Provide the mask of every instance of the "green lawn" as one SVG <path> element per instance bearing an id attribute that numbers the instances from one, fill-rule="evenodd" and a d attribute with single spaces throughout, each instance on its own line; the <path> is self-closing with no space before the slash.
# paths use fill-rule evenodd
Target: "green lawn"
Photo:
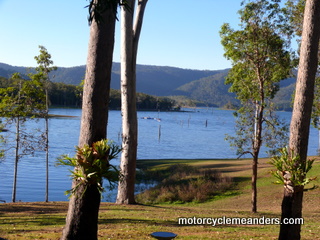
<path id="1" fill-rule="evenodd" d="M 177 239 L 262 239 L 277 239 L 279 225 L 221 225 L 217 226 L 205 225 L 178 225 L 178 218 L 206 218 L 237 217 L 241 218 L 260 217 L 276 218 L 280 216 L 280 211 L 283 187 L 272 183 L 275 179 L 270 174 L 271 167 L 266 159 L 261 159 L 259 166 L 258 195 L 258 213 L 252 215 L 250 203 L 251 193 L 250 188 L 251 160 L 247 159 L 241 160 L 229 159 L 225 160 L 221 159 L 207 160 L 209 159 L 187 160 L 138 160 L 138 167 L 143 168 L 162 169 L 171 164 L 186 163 L 204 168 L 213 168 L 236 179 L 238 183 L 237 188 L 227 192 L 221 196 L 217 196 L 211 201 L 203 203 L 173 204 L 162 204 L 153 206 L 137 205 L 128 206 L 109 203 L 102 203 L 100 212 L 99 225 L 99 239 L 152 239 L 149 234 L 155 231 L 169 231 L 178 234 Z M 51 202 L 49 203 L 12 203 L 0 204 L 0 237 L 12 240 L 17 239 L 59 239 L 65 220 L 68 202 Z M 302 227 L 302 239 L 318 239 L 320 235 L 320 189 L 305 192 L 303 214 L 305 223 Z M 320 172 L 320 160 L 317 159 L 309 176 L 317 176 Z M 318 178 L 314 183 L 320 186 L 320 182 Z"/>

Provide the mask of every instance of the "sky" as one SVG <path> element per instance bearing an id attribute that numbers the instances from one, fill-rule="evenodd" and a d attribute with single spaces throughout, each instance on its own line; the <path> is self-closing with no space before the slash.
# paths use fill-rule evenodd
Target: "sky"
<path id="1" fill-rule="evenodd" d="M 223 23 L 230 23 L 231 27 L 237 27 L 239 20 L 238 10 L 241 8 L 240 4 L 241 0 L 149 0 L 146 9 L 140 38 L 137 63 L 147 65 L 168 66 L 191 69 L 208 70 L 217 70 L 231 67 L 231 62 L 223 57 L 224 50 L 220 42 L 219 32 Z M 16 66 L 35 67 L 36 63 L 33 57 L 39 54 L 39 45 L 45 46 L 51 55 L 55 65 L 59 67 L 72 67 L 86 64 L 88 40 L 89 39 L 88 10 L 85 6 L 90 2 L 86 0 L 0 0 L 0 62 Z M 116 28 L 115 45 L 113 61 L 120 62 L 120 23 L 118 22 Z"/>

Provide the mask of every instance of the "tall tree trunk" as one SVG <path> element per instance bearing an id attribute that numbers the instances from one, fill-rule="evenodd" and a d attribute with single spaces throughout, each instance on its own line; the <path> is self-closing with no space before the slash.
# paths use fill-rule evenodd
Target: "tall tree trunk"
<path id="1" fill-rule="evenodd" d="M 81 185 L 78 188 L 76 194 L 72 196 L 69 202 L 69 207 L 67 215 L 65 229 L 64 227 L 62 238 L 60 239 L 67 240 L 97 240 L 98 224 L 98 215 L 100 203 L 101 196 L 98 190 L 97 191 L 97 186 L 92 184 L 87 186 Z M 74 182 L 73 186 L 78 183 Z"/>
<path id="2" fill-rule="evenodd" d="M 300 157 L 300 162 L 303 163 L 307 161 L 307 155 L 309 134 L 311 114 L 314 94 L 314 88 L 315 80 L 318 64 L 318 51 L 320 31 L 320 0 L 307 0 L 305 8 L 300 57 L 297 80 L 293 111 L 290 128 L 290 134 L 289 147 L 294 153 Z M 293 190 L 285 186 L 282 207 L 282 213 L 281 218 L 302 218 L 303 186 L 294 186 Z M 289 225 L 280 224 L 279 240 L 299 240 L 300 238 L 301 224 Z"/>
<path id="3" fill-rule="evenodd" d="M 15 141 L 16 141 L 15 151 L 15 155 L 14 172 L 13 188 L 12 195 L 12 202 L 15 202 L 16 200 L 16 195 L 17 181 L 18 167 L 19 157 L 20 139 L 20 117 L 19 114 L 16 118 L 16 137 Z M 22 104 L 20 103 L 21 95 L 20 97 L 21 91 L 21 79 L 19 83 L 18 101 L 18 105 Z"/>
<path id="4" fill-rule="evenodd" d="M 136 82 L 133 57 L 133 17 L 135 2 L 134 0 L 128 1 L 129 7 L 122 6 L 121 13 L 121 100 L 122 122 L 122 147 L 121 162 L 120 166 L 122 177 L 119 183 L 118 190 L 117 200 L 116 202 L 120 204 L 135 204 L 134 193 L 135 172 L 137 149 L 137 124 L 136 101 Z"/>
<path id="5" fill-rule="evenodd" d="M 16 197 L 17 179 L 18 169 L 19 153 L 20 135 L 20 119 L 19 115 L 16 119 L 16 137 L 15 142 L 16 140 L 15 153 L 14 171 L 14 174 L 13 187 L 12 192 L 12 202 L 16 202 Z"/>
<path id="6" fill-rule="evenodd" d="M 252 183 L 251 181 L 252 189 L 252 194 L 251 201 L 252 207 L 251 211 L 254 213 L 258 212 L 257 211 L 257 194 L 258 196 L 257 189 L 258 168 L 258 164 L 259 154 L 262 142 L 262 123 L 263 119 L 264 107 L 259 105 L 259 103 L 256 103 L 255 116 L 254 132 L 255 136 L 254 135 L 253 152 L 252 173 Z M 262 93 L 262 97 L 263 99 L 263 95 Z"/>
<path id="7" fill-rule="evenodd" d="M 45 85 L 46 104 L 45 121 L 45 135 L 46 143 L 45 141 L 46 159 L 46 189 L 45 198 L 45 202 L 48 202 L 49 200 L 49 124 L 48 120 L 49 108 L 48 87 L 48 82 L 46 82 Z M 47 81 L 49 81 L 48 79 Z"/>
<path id="8" fill-rule="evenodd" d="M 257 211 L 257 175 L 258 161 L 258 157 L 255 152 L 254 155 L 252 165 L 252 177 L 251 186 L 252 190 L 251 199 L 251 207 L 252 205 L 251 211 L 254 213 L 258 212 Z"/>
<path id="9" fill-rule="evenodd" d="M 114 9 L 107 9 L 102 15 L 102 20 L 99 24 L 93 19 L 90 29 L 90 36 L 84 88 L 81 124 L 79 146 L 90 145 L 95 142 L 106 138 L 107 134 L 108 108 L 110 85 L 114 43 L 115 21 L 116 21 Z M 97 188 L 97 184 L 91 184 L 91 185 L 79 187 L 75 195 L 71 196 L 68 213 L 66 220 L 66 225 L 63 231 L 62 239 L 87 240 L 97 240 L 98 219 L 98 215 L 101 198 L 101 195 Z M 78 183 L 74 180 L 73 187 Z"/>
<path id="10" fill-rule="evenodd" d="M 122 147 L 121 162 L 120 166 L 122 177 L 119 182 L 117 200 L 115 201 L 119 204 L 135 204 L 134 190 L 136 170 L 137 148 L 138 131 L 136 103 L 136 62 L 138 45 L 143 19 L 144 12 L 147 0 L 139 0 L 137 9 L 136 22 L 133 29 L 133 17 L 135 4 L 135 0 L 129 0 L 128 3 L 129 7 L 122 6 L 121 13 L 122 22 L 121 23 L 121 100 L 122 122 Z"/>

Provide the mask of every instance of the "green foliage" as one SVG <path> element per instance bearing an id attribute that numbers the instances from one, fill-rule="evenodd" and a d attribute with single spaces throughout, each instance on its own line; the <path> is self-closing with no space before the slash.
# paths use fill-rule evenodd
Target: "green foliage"
<path id="1" fill-rule="evenodd" d="M 227 76 L 229 69 L 213 71 L 195 70 L 153 66 L 143 65 L 137 65 L 137 91 L 156 96 L 167 96 L 173 99 L 173 96 L 184 96 L 189 99 L 176 99 L 177 105 L 184 106 L 203 106 L 222 107 L 229 102 L 240 106 L 239 100 L 235 98 L 235 93 L 228 92 L 229 86 L 225 85 L 225 77 Z M 54 73 L 54 79 L 52 71 L 49 75 L 54 82 L 49 86 L 49 94 L 51 105 L 65 106 L 72 98 L 72 104 L 66 106 L 74 107 L 81 106 L 81 97 L 73 93 L 61 91 L 55 94 L 50 89 L 54 88 L 53 84 L 57 83 L 66 84 L 71 88 L 74 85 L 79 85 L 85 74 L 85 66 L 79 66 L 75 67 L 65 68 L 59 67 Z M 276 96 L 282 96 L 273 102 L 281 104 L 281 109 L 286 109 L 290 108 L 291 97 L 296 80 L 292 78 L 287 81 L 280 82 L 281 87 Z M 120 67 L 118 63 L 113 63 L 111 88 L 115 89 L 119 89 L 120 76 L 119 69 Z M 27 72 L 26 68 L 21 68 L 10 66 L 10 69 L 15 69 L 23 73 Z M 0 88 L 3 84 L 7 86 L 8 80 L 0 77 Z M 58 97 L 59 104 L 54 103 L 51 93 Z M 287 85 L 284 86 L 284 82 L 290 84 L 290 88 L 286 88 Z M 2 66 L 0 62 L 0 76 Z M 112 107 L 112 109 L 117 109 L 117 107 Z M 7 75 L 6 72 L 2 77 Z"/>
<path id="2" fill-rule="evenodd" d="M 39 47 L 40 49 L 40 53 L 39 55 L 34 57 L 37 62 L 38 66 L 35 68 L 36 72 L 36 74 L 29 74 L 29 77 L 38 81 L 42 83 L 43 85 L 43 90 L 45 93 L 45 103 L 46 109 L 44 117 L 47 119 L 49 110 L 49 98 L 48 93 L 49 85 L 51 82 L 49 77 L 49 73 L 52 71 L 56 70 L 58 68 L 55 66 L 51 66 L 53 65 L 53 61 L 51 59 L 51 55 L 50 55 L 45 47 L 40 45 Z M 45 130 L 48 131 L 48 129 Z"/>
<path id="3" fill-rule="evenodd" d="M 57 67 L 55 66 L 50 66 L 54 63 L 53 62 L 51 59 L 51 55 L 50 55 L 45 47 L 40 45 L 39 48 L 40 49 L 40 53 L 39 55 L 34 57 L 38 65 L 36 68 L 37 73 L 38 73 L 40 78 L 44 81 L 50 80 L 48 74 L 52 71 L 57 70 Z"/>
<path id="4" fill-rule="evenodd" d="M 246 101 L 250 99 L 261 101 L 261 89 L 264 89 L 264 96 L 273 98 L 279 87 L 276 83 L 287 77 L 291 68 L 290 61 L 290 52 L 287 50 L 289 42 L 281 36 L 291 34 L 288 30 L 289 26 L 285 20 L 284 16 L 276 1 L 270 1 L 260 0 L 250 2 L 241 10 L 239 11 L 241 20 L 241 30 L 233 30 L 228 24 L 224 24 L 221 29 L 220 34 L 222 39 L 221 42 L 225 50 L 224 56 L 231 61 L 233 65 L 226 80 L 226 84 L 232 84 L 230 91 L 237 93 L 238 98 L 242 101 Z"/>
<path id="5" fill-rule="evenodd" d="M 232 182 L 230 178 L 221 176 L 221 174 L 215 171 L 209 170 L 201 170 L 198 168 L 185 164 L 175 164 L 161 171 L 151 173 L 152 178 L 162 179 L 158 185 L 143 192 L 136 196 L 138 202 L 142 203 L 151 204 L 169 202 L 203 202 L 224 191 L 231 188 Z"/>
<path id="6" fill-rule="evenodd" d="M 101 0 L 93 1 L 95 0 L 90 0 L 90 2 L 88 6 L 85 6 L 88 8 L 89 12 L 88 21 L 91 26 L 92 21 L 94 20 L 98 23 L 104 21 L 102 15 L 105 11 L 110 9 L 113 11 L 115 19 L 116 17 L 117 19 L 117 11 L 118 5 L 123 5 L 128 8 L 129 8 L 129 6 L 125 0 Z"/>
<path id="7" fill-rule="evenodd" d="M 288 17 L 290 20 L 291 25 L 294 30 L 297 37 L 297 41 L 300 46 L 300 42 L 302 33 L 303 18 L 306 1 L 304 0 L 287 0 L 286 4 Z M 316 128 L 320 129 L 319 123 L 320 109 L 320 78 L 316 77 L 315 87 L 314 98 L 312 116 L 312 125 Z M 318 56 L 319 60 L 320 62 L 320 58 L 319 58 L 320 54 L 319 47 L 318 52 Z M 298 61 L 299 59 L 297 57 L 296 61 L 296 65 L 298 65 Z"/>
<path id="8" fill-rule="evenodd" d="M 312 117 L 312 125 L 320 130 L 320 124 L 319 126 L 320 120 L 320 77 L 318 77 L 316 78 L 315 87 L 315 91 L 313 104 Z"/>
<path id="9" fill-rule="evenodd" d="M 236 154 L 240 156 L 247 153 L 253 154 L 251 152 L 252 144 L 252 140 L 254 137 L 254 121 L 251 120 L 254 119 L 254 111 L 249 111 L 249 105 L 246 111 L 244 111 L 244 107 L 243 107 L 237 112 L 233 113 L 236 118 L 236 123 L 235 136 L 227 135 L 229 134 L 226 135 L 225 140 L 229 141 L 231 147 L 236 148 Z"/>
<path id="10" fill-rule="evenodd" d="M 48 87 L 49 87 L 48 91 L 49 97 L 49 105 L 52 106 L 75 107 L 79 107 L 81 106 L 82 98 L 82 88 L 79 86 L 74 86 L 76 85 L 62 83 L 48 82 Z M 16 81 L 14 81 L 10 78 L 11 79 L 5 79 L 2 81 L 0 81 L 0 89 L 2 89 L 10 87 L 16 88 L 20 84 Z M 31 77 L 35 80 L 39 81 L 40 74 L 35 74 Z M 31 81 L 29 80 L 22 79 L 21 78 L 22 86 L 25 81 Z M 44 91 L 43 87 L 42 85 L 42 89 L 38 88 L 39 91 Z"/>
<path id="11" fill-rule="evenodd" d="M 238 105 L 233 103 L 229 101 L 230 102 L 228 102 L 222 107 L 223 109 L 234 110 L 238 110 L 239 108 L 239 106 Z"/>
<path id="12" fill-rule="evenodd" d="M 223 70 L 221 71 L 217 71 L 217 73 L 211 76 L 202 78 L 183 85 L 178 88 L 179 93 L 187 96 L 191 98 L 191 99 L 195 99 L 204 103 L 204 105 L 211 106 L 222 106 L 231 101 L 234 104 L 239 104 L 239 101 L 235 97 L 235 93 L 229 93 L 228 90 L 229 86 L 224 84 L 226 75 L 227 75 L 229 70 Z"/>
<path id="13" fill-rule="evenodd" d="M 48 91 L 49 97 L 49 105 L 52 106 L 75 107 L 81 107 L 82 101 L 82 87 L 69 84 L 62 83 L 48 82 L 49 87 Z M 166 97 L 157 97 L 150 95 L 142 93 L 137 93 L 137 106 L 138 110 L 154 110 L 169 111 L 179 109 L 177 101 L 173 99 Z M 111 89 L 110 92 L 110 98 L 109 109 L 121 109 L 121 95 L 119 90 Z M 19 83 L 15 82 L 11 79 L 5 79 L 2 81 L 0 81 L 0 90 L 2 84 L 4 88 L 12 87 L 16 88 Z M 30 75 L 35 82 L 37 81 L 39 85 L 36 91 L 43 91 L 42 74 L 34 74 Z M 27 81 L 31 81 L 22 79 L 21 80 L 22 85 Z"/>
<path id="14" fill-rule="evenodd" d="M 220 33 L 221 37 L 221 42 L 225 50 L 224 56 L 228 59 L 232 61 L 232 68 L 229 72 L 225 82 L 227 84 L 231 84 L 229 91 L 237 94 L 237 98 L 241 101 L 242 107 L 238 111 L 237 128 L 236 137 L 227 136 L 227 140 L 230 140 L 232 146 L 236 146 L 238 154 L 250 153 L 256 157 L 259 152 L 263 140 L 271 140 L 276 137 L 266 135 L 271 134 L 284 135 L 280 133 L 284 126 L 280 128 L 280 131 L 275 129 L 280 124 L 277 118 L 272 113 L 273 107 L 272 100 L 279 89 L 279 82 L 287 77 L 291 69 L 291 54 L 289 50 L 290 41 L 286 38 L 292 35 L 284 10 L 280 8 L 279 0 L 252 0 L 252 1 L 242 1 L 243 8 L 239 11 L 241 23 L 240 30 L 234 30 L 227 24 L 222 25 Z M 275 145 L 269 141 L 267 145 Z"/>
<path id="15" fill-rule="evenodd" d="M 76 186 L 66 192 L 68 194 L 74 194 L 79 186 L 82 185 L 86 186 L 89 185 L 97 185 L 99 191 L 101 192 L 104 190 L 102 186 L 102 180 L 105 179 L 109 181 L 111 187 L 113 187 L 113 184 L 119 180 L 119 173 L 118 169 L 114 166 L 110 164 L 110 160 L 115 159 L 121 150 L 122 149 L 111 141 L 107 140 L 102 140 L 94 143 L 90 146 L 86 145 L 82 147 L 76 147 L 76 157 L 71 157 L 64 155 L 58 159 L 57 165 L 69 166 L 74 167 L 74 170 L 70 170 L 72 178 L 77 182 Z"/>
<path id="16" fill-rule="evenodd" d="M 19 74 L 17 73 L 12 76 L 11 80 L 13 84 L 9 87 L 5 88 L 0 88 L 0 116 L 12 119 L 19 117 L 33 117 L 38 116 L 42 114 L 45 108 L 44 101 L 45 103 L 45 96 L 42 90 L 44 85 L 36 79 L 30 80 L 22 80 Z"/>
<path id="17" fill-rule="evenodd" d="M 137 110 L 155 110 L 168 111 L 175 110 L 179 109 L 175 100 L 170 98 L 164 97 L 157 97 L 150 95 L 142 93 L 137 93 Z M 111 89 L 110 92 L 110 97 L 109 108 L 112 109 L 120 109 L 121 107 L 121 95 L 120 90 Z"/>
<path id="18" fill-rule="evenodd" d="M 280 119 L 280 117 L 276 115 L 275 111 L 271 110 L 268 109 L 265 114 L 264 121 L 263 135 L 262 140 L 265 146 L 269 149 L 267 152 L 269 156 L 274 156 L 277 154 L 278 150 L 286 146 L 287 141 L 288 143 L 289 135 L 289 126 L 284 119 Z"/>
<path id="19" fill-rule="evenodd" d="M 225 140 L 229 141 L 231 147 L 236 149 L 236 154 L 240 157 L 245 154 L 249 154 L 253 155 L 253 145 L 255 130 L 255 106 L 248 103 L 238 110 L 234 115 L 236 117 L 235 134 L 234 136 L 226 134 Z M 272 108 L 267 108 L 269 109 L 265 109 L 262 124 L 262 131 L 263 133 L 261 137 L 262 145 L 268 149 L 267 152 L 269 156 L 273 156 L 277 153 L 278 149 L 282 148 L 286 145 L 288 138 L 289 127 L 287 123 L 282 119 L 280 119 Z"/>
<path id="20" fill-rule="evenodd" d="M 141 93 L 137 93 L 137 110 L 154 110 L 169 111 L 174 109 L 175 107 L 175 101 L 169 98 L 163 97 L 155 97 L 147 94 Z"/>
<path id="21" fill-rule="evenodd" d="M 38 64 L 35 75 L 34 73 L 27 74 L 30 79 L 26 80 L 22 79 L 19 73 L 14 73 L 10 79 L 5 84 L 2 80 L 0 87 L 0 116 L 5 117 L 8 124 L 15 122 L 16 124 L 15 141 L 16 142 L 15 149 L 15 165 L 17 165 L 19 160 L 22 155 L 33 154 L 38 149 L 49 148 L 43 146 L 45 141 L 43 133 L 38 136 L 24 129 L 24 124 L 28 119 L 37 117 L 38 118 L 47 116 L 48 112 L 47 97 L 47 93 L 49 78 L 49 72 L 56 69 L 56 67 L 50 67 L 53 63 L 51 60 L 51 56 L 43 46 L 39 46 L 40 50 L 40 55 L 35 57 Z M 16 174 L 14 177 L 14 192 L 15 194 L 16 180 Z M 19 150 L 23 152 L 19 154 Z M 14 202 L 15 197 L 14 195 L 13 200 Z"/>
<path id="22" fill-rule="evenodd" d="M 287 185 L 289 180 L 292 186 L 304 186 L 316 178 L 307 178 L 307 173 L 311 170 L 314 160 L 301 161 L 299 156 L 294 154 L 293 149 L 289 155 L 287 148 L 280 149 L 280 155 L 273 157 L 270 163 L 276 168 L 276 171 L 271 171 L 272 175 L 279 179 L 274 183 Z"/>
<path id="23" fill-rule="evenodd" d="M 201 102 L 194 100 L 182 95 L 178 95 L 180 96 L 169 96 L 168 98 L 172 99 L 174 101 L 176 106 L 183 107 L 194 107 L 202 105 L 200 104 L 206 105 L 202 102 Z"/>
<path id="24" fill-rule="evenodd" d="M 60 83 L 50 83 L 49 94 L 50 105 L 53 106 L 74 107 L 81 107 L 82 99 L 82 88 L 79 86 L 75 86 L 70 84 Z"/>
<path id="25" fill-rule="evenodd" d="M 38 137 L 36 134 L 25 128 L 24 124 L 28 119 L 43 116 L 45 109 L 45 95 L 43 91 L 43 83 L 37 78 L 33 78 L 30 80 L 22 80 L 19 74 L 15 73 L 11 78 L 12 86 L 5 88 L 0 88 L 0 116 L 6 118 L 6 124 L 10 124 L 15 123 L 16 127 L 16 130 L 14 134 L 15 138 L 15 146 L 13 147 L 15 150 L 15 159 L 14 164 L 16 170 L 20 158 L 24 155 L 32 155 L 36 150 L 44 148 L 42 143 L 44 143 L 42 133 Z M 17 171 L 14 171 L 13 191 L 12 200 L 15 203 L 16 193 L 16 189 Z"/>
<path id="26" fill-rule="evenodd" d="M 305 5 L 306 0 L 287 0 L 286 5 L 286 7 L 287 15 L 290 20 L 291 25 L 294 30 L 296 35 L 301 37 L 302 33 L 303 17 Z"/>
<path id="27" fill-rule="evenodd" d="M 164 67 L 160 67 L 143 65 L 137 65 L 137 91 L 156 96 L 167 96 L 173 99 L 181 106 L 199 106 L 222 107 L 229 102 L 240 106 L 240 101 L 235 98 L 237 94 L 228 92 L 229 86 L 225 84 L 225 77 L 227 76 L 229 69 L 214 71 L 204 71 Z M 79 66 L 75 67 L 65 68 L 60 67 L 55 71 L 48 74 L 54 82 L 49 84 L 49 94 L 51 106 L 76 107 L 81 106 L 81 89 L 77 90 L 71 90 L 75 85 L 79 85 L 80 81 L 85 76 L 85 66 Z M 280 89 L 277 93 L 273 102 L 279 110 L 291 110 L 291 98 L 295 84 L 295 78 L 291 78 L 280 82 Z M 118 90 L 120 80 L 118 63 L 114 63 L 113 67 L 111 87 Z M 10 86 L 8 79 L 0 78 L 0 87 Z M 10 69 L 14 69 L 21 72 L 22 76 L 28 69 L 10 66 Z M 61 84 L 61 87 L 56 88 L 54 84 Z M 118 109 L 119 104 L 111 109 Z M 0 62 L 0 76 L 2 66 Z M 7 76 L 8 71 L 2 76 Z M 120 98 L 114 100 L 120 102 Z M 63 84 L 68 84 L 65 88 Z M 55 96 L 53 100 L 52 94 Z M 180 96 L 178 98 L 172 96 Z"/>

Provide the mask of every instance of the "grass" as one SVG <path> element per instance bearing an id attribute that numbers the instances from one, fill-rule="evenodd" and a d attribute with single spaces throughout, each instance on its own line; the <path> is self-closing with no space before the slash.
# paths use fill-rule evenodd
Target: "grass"
<path id="1" fill-rule="evenodd" d="M 236 185 L 232 182 L 232 178 L 223 176 L 218 171 L 211 169 L 206 169 L 193 166 L 186 164 L 173 164 L 166 168 L 156 171 L 152 169 L 146 169 L 138 172 L 137 176 L 140 175 L 140 179 L 157 179 L 159 184 L 146 190 L 136 196 L 137 202 L 145 204 L 173 203 L 178 202 L 182 203 L 189 202 L 206 202 L 214 196 L 218 196 L 222 193 L 224 193 Z"/>
<path id="2" fill-rule="evenodd" d="M 275 179 L 269 173 L 272 167 L 267 164 L 268 159 L 261 159 L 259 164 L 258 195 L 258 213 L 252 215 L 250 203 L 251 192 L 250 187 L 251 159 L 237 160 L 232 159 L 228 160 L 217 159 L 213 160 L 204 159 L 194 160 L 180 160 L 157 160 L 139 161 L 139 166 L 148 167 L 155 170 L 163 168 L 173 163 L 186 163 L 196 166 L 218 170 L 229 176 L 236 178 L 238 182 L 237 188 L 226 192 L 205 203 L 168 204 L 150 205 L 118 205 L 111 203 L 101 203 L 99 219 L 99 239 L 151 239 L 149 234 L 155 231 L 169 231 L 178 234 L 177 239 L 242 239 L 246 240 L 253 239 L 277 239 L 279 225 L 220 225 L 214 227 L 210 225 L 177 225 L 179 217 L 237 217 L 280 217 L 283 186 L 271 184 Z M 59 239 L 65 220 L 68 204 L 64 202 L 58 202 L 38 203 L 12 203 L 0 204 L 0 237 L 11 240 L 40 239 Z M 311 240 L 319 238 L 320 232 L 320 206 L 319 201 L 320 189 L 305 192 L 304 199 L 303 215 L 305 223 L 302 227 L 302 239 Z M 309 176 L 317 176 L 320 171 L 320 160 L 316 159 Z M 320 186 L 320 180 L 316 179 L 314 183 Z"/>

